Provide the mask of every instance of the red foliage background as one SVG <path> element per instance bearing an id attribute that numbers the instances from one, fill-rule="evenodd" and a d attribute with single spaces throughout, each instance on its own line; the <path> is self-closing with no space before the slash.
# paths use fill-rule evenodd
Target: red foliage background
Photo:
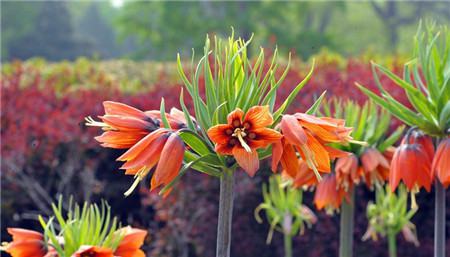
<path id="1" fill-rule="evenodd" d="M 148 186 L 142 185 L 140 192 L 125 199 L 122 194 L 131 183 L 131 178 L 121 175 L 118 171 L 119 164 L 114 161 L 121 151 L 100 148 L 92 138 L 100 132 L 83 126 L 85 116 L 102 114 L 102 100 L 120 101 L 145 110 L 158 109 L 161 97 L 165 98 L 166 106 L 179 106 L 180 85 L 154 84 L 149 91 L 136 94 L 126 94 L 116 89 L 114 82 L 106 81 L 100 73 L 92 77 L 92 82 L 99 85 L 93 89 L 69 90 L 71 86 L 69 80 L 62 90 L 54 90 L 60 81 L 59 76 L 74 76 L 66 71 L 44 78 L 38 69 L 26 67 L 21 63 L 14 63 L 12 73 L 1 75 L 1 106 L 2 198 L 2 240 L 6 240 L 5 226 L 18 226 L 38 229 L 36 214 L 51 214 L 49 203 L 59 194 L 74 195 L 77 200 L 97 201 L 102 198 L 108 199 L 114 212 L 125 223 L 149 228 L 150 232 L 146 250 L 152 256 L 214 256 L 218 194 L 218 180 L 196 173 L 189 173 L 167 200 L 161 201 L 158 196 L 148 192 Z M 282 236 L 276 235 L 271 246 L 264 245 L 268 226 L 257 224 L 253 215 L 254 210 L 261 200 L 261 183 L 266 182 L 270 172 L 264 167 L 254 179 L 250 179 L 243 173 L 239 173 L 234 214 L 232 251 L 234 256 L 282 256 Z M 323 91 L 327 89 L 327 95 L 353 99 L 360 102 L 367 100 L 353 84 L 358 82 L 372 89 L 376 89 L 369 64 L 355 59 L 347 61 L 343 68 L 342 63 L 334 62 L 319 63 L 312 79 L 301 92 L 291 107 L 290 112 L 305 111 Z M 295 238 L 294 255 L 309 256 L 337 256 L 339 222 L 338 218 L 319 213 L 319 222 L 303 236 Z M 432 251 L 433 195 L 422 193 L 418 199 L 421 209 L 413 220 L 417 225 L 421 246 L 416 249 L 399 238 L 399 256 L 429 256 Z M 357 192 L 355 240 L 355 256 L 379 257 L 386 256 L 386 241 L 362 243 L 360 239 L 366 228 L 365 207 L 368 200 L 373 199 L 373 194 L 361 187 Z M 278 99 L 284 99 L 307 71 L 294 68 L 288 74 L 278 94 Z M 384 76 L 381 82 L 392 95 L 405 102 L 405 95 Z M 312 206 L 312 194 L 306 194 L 305 204 Z M 395 72 L 400 73 L 400 66 L 394 66 Z"/>

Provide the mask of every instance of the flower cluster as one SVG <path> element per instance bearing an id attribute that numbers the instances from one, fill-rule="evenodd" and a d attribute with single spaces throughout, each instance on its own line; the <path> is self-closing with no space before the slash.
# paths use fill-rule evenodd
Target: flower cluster
<path id="1" fill-rule="evenodd" d="M 62 198 L 59 199 L 58 205 L 52 204 L 55 216 L 49 218 L 46 223 L 42 217 L 39 218 L 45 233 L 19 228 L 8 228 L 7 230 L 12 238 L 12 242 L 4 243 L 1 248 L 13 257 L 84 257 L 88 256 L 99 257 L 145 257 L 144 252 L 140 249 L 147 234 L 146 230 L 128 227 L 117 228 L 117 218 L 112 219 L 109 207 L 104 201 L 100 207 L 95 204 L 89 204 L 85 203 L 82 208 L 77 204 L 73 205 L 70 203 L 66 219 L 62 213 Z M 58 220 L 58 226 L 56 227 L 53 220 Z"/>

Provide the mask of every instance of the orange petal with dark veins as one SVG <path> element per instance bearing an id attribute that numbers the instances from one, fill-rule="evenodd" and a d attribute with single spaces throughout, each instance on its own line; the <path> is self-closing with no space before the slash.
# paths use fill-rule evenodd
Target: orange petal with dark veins
<path id="1" fill-rule="evenodd" d="M 253 177 L 259 168 L 259 159 L 257 151 L 253 148 L 251 152 L 247 152 L 244 148 L 240 147 L 234 147 L 232 151 L 233 155 L 235 158 L 240 167 L 251 177 Z"/>

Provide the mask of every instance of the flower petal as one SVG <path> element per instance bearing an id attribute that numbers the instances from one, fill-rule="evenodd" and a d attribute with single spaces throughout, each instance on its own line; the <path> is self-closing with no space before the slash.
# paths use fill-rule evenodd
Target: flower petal
<path id="1" fill-rule="evenodd" d="M 291 115 L 283 115 L 280 125 L 283 134 L 285 138 L 290 144 L 295 145 L 302 145 L 306 144 L 307 140 L 307 138 L 306 134 L 304 130 L 300 125 L 295 117 Z"/>
<path id="2" fill-rule="evenodd" d="M 43 234 L 35 231 L 26 229 L 18 228 L 7 228 L 7 232 L 12 236 L 13 241 L 27 240 L 30 239 L 42 240 L 44 238 Z"/>
<path id="3" fill-rule="evenodd" d="M 373 148 L 369 148 L 365 150 L 361 156 L 361 161 L 364 168 L 367 172 L 370 172 L 376 169 L 379 165 L 386 168 L 389 167 L 389 163 L 383 155 L 377 150 Z"/>
<path id="4" fill-rule="evenodd" d="M 147 117 L 144 112 L 138 109 L 122 103 L 111 101 L 104 101 L 103 104 L 105 110 L 105 114 L 110 115 L 128 116 L 136 118 L 145 120 Z"/>
<path id="5" fill-rule="evenodd" d="M 218 154 L 225 155 L 232 155 L 232 151 L 234 147 L 235 146 L 233 146 L 229 144 L 216 144 L 215 149 L 215 150 Z"/>
<path id="6" fill-rule="evenodd" d="M 439 144 L 438 149 L 437 147 L 436 153 L 433 159 L 432 168 L 432 172 L 436 174 L 440 182 L 447 188 L 450 184 L 450 138 L 447 138 Z"/>
<path id="7" fill-rule="evenodd" d="M 145 137 L 148 133 L 144 132 L 133 132 L 111 131 L 107 131 L 103 133 L 102 134 L 102 135 L 95 137 L 95 141 L 96 140 L 101 143 L 102 146 L 104 147 L 120 149 L 126 149 L 131 147 L 135 144 L 140 140 Z"/>
<path id="8" fill-rule="evenodd" d="M 220 124 L 212 127 L 207 131 L 208 136 L 211 140 L 212 141 L 217 144 L 227 144 L 230 139 L 230 138 L 233 133 L 234 129 L 231 125 L 225 124 Z"/>
<path id="9" fill-rule="evenodd" d="M 309 149 L 312 159 L 313 157 L 313 162 L 316 166 L 318 170 L 319 171 L 328 173 L 331 171 L 330 164 L 330 158 L 328 153 L 325 148 L 320 141 L 315 138 L 315 137 L 308 133 L 307 149 Z M 302 159 L 307 160 L 309 154 L 304 152 L 303 148 L 297 147 L 297 151 L 301 154 Z"/>
<path id="10" fill-rule="evenodd" d="M 166 185 L 175 178 L 178 174 L 181 167 L 183 161 L 185 148 L 184 143 L 180 137 L 175 133 L 171 133 L 161 153 L 161 156 L 151 182 L 151 191 L 162 184 Z"/>
<path id="11" fill-rule="evenodd" d="M 152 124 L 144 120 L 128 116 L 110 115 L 103 115 L 105 116 L 100 116 L 100 117 L 104 123 L 115 129 L 123 131 L 149 131 L 153 130 Z"/>
<path id="12" fill-rule="evenodd" d="M 163 134 L 168 132 L 168 130 L 164 129 L 158 129 L 147 135 L 133 146 L 127 151 L 115 160 L 120 161 L 127 161 L 136 158 L 136 156 L 140 154 L 143 150 L 157 138 L 161 136 Z"/>
<path id="13" fill-rule="evenodd" d="M 253 177 L 259 168 L 259 159 L 257 151 L 253 148 L 251 152 L 247 152 L 244 148 L 240 147 L 234 147 L 232 151 L 233 155 L 235 158 L 240 167 L 251 177 Z"/>
<path id="14" fill-rule="evenodd" d="M 237 109 L 233 111 L 229 114 L 228 113 L 227 120 L 228 124 L 233 126 L 234 128 L 241 127 L 242 121 L 244 114 L 244 112 L 239 108 L 237 108 Z"/>
<path id="15" fill-rule="evenodd" d="M 273 117 L 270 113 L 268 104 L 264 106 L 254 106 L 249 109 L 246 114 L 243 122 L 245 123 L 249 123 L 251 129 L 261 128 L 266 127 L 272 125 L 273 121 Z"/>
<path id="16" fill-rule="evenodd" d="M 151 169 L 158 161 L 160 157 L 163 148 L 165 144 L 168 139 L 168 134 L 164 134 L 154 140 L 132 159 L 130 159 L 119 169 L 139 169 L 143 167 L 147 169 Z"/>
<path id="17" fill-rule="evenodd" d="M 123 237 L 114 253 L 115 256 L 128 257 L 135 257 L 142 256 L 141 253 L 143 253 L 140 249 L 144 242 L 145 237 L 147 236 L 147 230 L 138 229 L 127 226 L 115 232 L 116 233 L 123 236 Z"/>
<path id="18" fill-rule="evenodd" d="M 272 172 L 276 172 L 278 167 L 278 165 L 282 157 L 283 151 L 283 145 L 282 140 L 280 140 L 272 144 L 272 161 L 271 166 Z"/>
<path id="19" fill-rule="evenodd" d="M 287 174 L 293 178 L 295 178 L 296 175 L 299 169 L 298 163 L 298 159 L 294 148 L 292 145 L 288 144 L 284 144 L 281 160 L 281 162 L 283 170 L 285 170 Z"/>
<path id="20" fill-rule="evenodd" d="M 282 136 L 280 133 L 275 130 L 267 128 L 259 128 L 261 129 L 250 130 L 247 135 L 246 139 L 250 147 L 255 149 L 264 148 L 268 146 L 272 143 L 280 140 Z"/>

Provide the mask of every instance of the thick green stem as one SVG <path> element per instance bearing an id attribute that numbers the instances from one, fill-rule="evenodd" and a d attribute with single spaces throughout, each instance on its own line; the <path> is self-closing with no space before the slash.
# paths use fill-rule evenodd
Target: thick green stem
<path id="1" fill-rule="evenodd" d="M 284 247 L 285 257 L 292 257 L 292 236 L 290 234 L 284 233 Z"/>
<path id="2" fill-rule="evenodd" d="M 349 194 L 349 202 L 344 200 L 341 207 L 340 226 L 340 238 L 339 253 L 339 257 L 352 257 L 353 253 L 353 241 L 354 219 L 354 191 L 355 190 L 351 189 L 348 194 Z"/>
<path id="3" fill-rule="evenodd" d="M 388 241 L 389 253 L 389 257 L 395 257 L 397 256 L 396 245 L 396 234 L 391 232 L 389 232 L 387 236 L 388 236 Z"/>
<path id="4" fill-rule="evenodd" d="M 220 195 L 219 206 L 218 225 L 217 236 L 216 257 L 230 257 L 231 233 L 232 217 L 233 207 L 233 203 L 234 171 L 229 169 L 224 169 L 223 174 L 220 180 Z"/>
<path id="5" fill-rule="evenodd" d="M 446 207 L 445 190 L 443 186 L 440 181 L 436 178 L 435 187 L 435 228 L 434 232 L 435 236 L 434 243 L 434 257 L 445 257 L 445 246 L 446 242 L 445 237 L 445 213 Z"/>

